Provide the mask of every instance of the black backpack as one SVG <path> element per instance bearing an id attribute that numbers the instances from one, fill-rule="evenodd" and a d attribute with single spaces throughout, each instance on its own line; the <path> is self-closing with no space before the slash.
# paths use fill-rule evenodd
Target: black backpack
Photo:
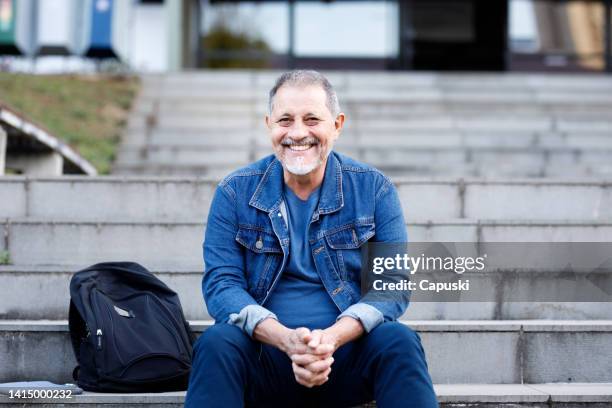
<path id="1" fill-rule="evenodd" d="M 78 364 L 73 373 L 74 380 L 85 390 L 101 392 L 154 392 L 186 390 L 191 366 L 192 348 L 195 338 L 184 316 L 177 294 L 141 265 L 129 262 L 108 262 L 94 265 L 74 274 L 70 284 L 69 328 L 73 347 Z"/>

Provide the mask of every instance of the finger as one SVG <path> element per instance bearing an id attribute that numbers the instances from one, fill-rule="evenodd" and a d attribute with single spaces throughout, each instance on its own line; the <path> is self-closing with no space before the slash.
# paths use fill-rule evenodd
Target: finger
<path id="1" fill-rule="evenodd" d="M 329 369 L 324 372 L 320 374 L 319 374 L 311 379 L 310 383 L 314 386 L 322 385 L 323 384 L 329 380 L 329 375 L 331 371 L 331 368 L 327 368 Z"/>
<path id="2" fill-rule="evenodd" d="M 308 348 L 308 352 L 306 353 L 315 357 L 319 360 L 324 360 L 332 356 L 333 355 L 335 350 L 330 350 L 327 352 L 323 352 L 326 350 L 319 348 L 318 350 L 316 349 Z"/>
<path id="3" fill-rule="evenodd" d="M 304 368 L 294 363 L 292 363 L 292 368 L 294 373 L 296 377 L 305 382 L 310 382 L 315 375 L 315 374 Z"/>
<path id="4" fill-rule="evenodd" d="M 296 381 L 300 384 L 310 388 L 313 386 L 322 384 L 328 380 L 329 373 L 331 372 L 331 368 L 328 368 L 325 372 L 318 374 L 314 374 L 303 368 L 294 364 L 292 365 Z"/>
<path id="5" fill-rule="evenodd" d="M 321 344 L 321 340 L 323 333 L 321 330 L 315 330 L 311 332 L 311 338 L 309 342 L 307 343 L 309 347 L 314 349 Z"/>
<path id="6" fill-rule="evenodd" d="M 308 383 L 318 382 L 324 379 L 328 375 L 331 370 L 330 366 L 324 371 L 320 373 L 314 373 L 300 366 L 293 363 L 292 366 L 295 375 L 302 380 Z"/>
<path id="7" fill-rule="evenodd" d="M 309 381 L 304 379 L 294 372 L 294 377 L 297 383 L 309 388 L 312 387 L 312 386 Z"/>
<path id="8" fill-rule="evenodd" d="M 313 355 L 321 356 L 327 354 L 333 353 L 335 347 L 331 344 L 325 343 L 323 343 L 318 345 L 318 346 L 314 348 L 310 348 L 310 353 L 315 354 Z"/>
<path id="9" fill-rule="evenodd" d="M 318 374 L 324 372 L 330 368 L 334 361 L 333 357 L 329 357 L 328 359 L 316 361 L 312 363 L 305 366 L 304 368 L 305 368 L 310 371 Z"/>
<path id="10" fill-rule="evenodd" d="M 306 381 L 299 378 L 300 377 L 295 376 L 296 382 L 299 384 L 304 386 L 308 388 L 312 388 L 314 385 Z"/>
<path id="11" fill-rule="evenodd" d="M 294 354 L 290 355 L 292 362 L 304 367 L 316 361 L 320 361 L 321 359 L 320 357 L 307 353 L 303 354 Z"/>
<path id="12" fill-rule="evenodd" d="M 329 376 L 332 370 L 332 368 L 330 367 L 323 373 L 324 379 L 322 382 L 323 383 L 329 380 Z"/>
<path id="13" fill-rule="evenodd" d="M 312 354 L 310 353 L 311 349 L 309 347 L 298 340 L 292 344 L 292 348 L 288 354 L 290 355 L 297 354 Z"/>

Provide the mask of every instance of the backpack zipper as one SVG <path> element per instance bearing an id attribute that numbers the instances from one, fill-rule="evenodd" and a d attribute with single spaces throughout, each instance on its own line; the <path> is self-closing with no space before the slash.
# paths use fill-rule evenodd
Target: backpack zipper
<path id="1" fill-rule="evenodd" d="M 96 333 L 97 341 L 97 350 L 102 350 L 102 338 L 103 334 L 102 329 L 97 329 Z"/>

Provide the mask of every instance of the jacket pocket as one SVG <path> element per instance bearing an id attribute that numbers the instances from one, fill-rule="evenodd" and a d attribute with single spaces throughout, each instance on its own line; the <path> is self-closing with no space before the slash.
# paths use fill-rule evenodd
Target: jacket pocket
<path id="1" fill-rule="evenodd" d="M 273 233 L 269 232 L 262 227 L 246 225 L 240 225 L 236 237 L 236 241 L 247 248 L 256 253 L 283 253 L 277 238 Z"/>
<path id="2" fill-rule="evenodd" d="M 360 247 L 371 238 L 375 235 L 375 224 L 372 222 L 366 222 L 359 220 L 332 229 L 325 234 L 327 244 L 331 250 L 329 251 L 340 273 L 341 278 L 346 281 L 349 280 L 359 282 L 360 278 L 361 262 L 361 258 Z"/>
<path id="3" fill-rule="evenodd" d="M 333 249 L 337 250 L 344 249 L 355 249 L 359 247 L 373 236 L 375 235 L 375 224 L 364 222 L 356 221 L 331 230 L 325 234 L 328 245 Z"/>
<path id="4" fill-rule="evenodd" d="M 238 231 L 235 238 L 237 242 L 247 249 L 245 254 L 248 288 L 250 293 L 258 302 L 262 300 L 278 266 L 282 259 L 282 249 L 278 240 L 274 233 L 267 231 L 264 227 L 249 225 L 239 225 Z"/>

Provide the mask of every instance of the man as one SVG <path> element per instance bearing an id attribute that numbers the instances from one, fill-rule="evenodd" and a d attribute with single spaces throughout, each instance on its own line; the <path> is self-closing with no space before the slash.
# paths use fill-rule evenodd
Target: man
<path id="1" fill-rule="evenodd" d="M 217 323 L 200 337 L 194 349 L 193 367 L 186 402 L 186 407 L 299 406 L 352 406 L 376 399 L 378 407 L 436 407 L 437 403 L 419 336 L 406 326 L 395 321 L 406 309 L 407 301 L 385 302 L 367 300 L 360 295 L 360 248 L 366 241 L 389 242 L 407 242 L 406 230 L 398 195 L 390 181 L 377 170 L 331 151 L 342 130 L 346 116 L 341 113 L 335 91 L 325 77 L 314 71 L 292 71 L 282 75 L 269 93 L 269 114 L 265 119 L 275 154 L 231 174 L 218 185 L 210 210 L 204 244 L 205 274 L 203 280 L 203 291 L 208 310 Z"/>

